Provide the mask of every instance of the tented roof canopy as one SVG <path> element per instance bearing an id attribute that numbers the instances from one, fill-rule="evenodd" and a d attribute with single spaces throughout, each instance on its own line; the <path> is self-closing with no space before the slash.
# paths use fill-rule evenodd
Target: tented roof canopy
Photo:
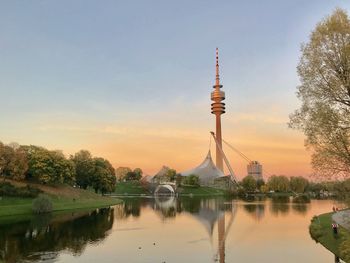
<path id="1" fill-rule="evenodd" d="M 217 168 L 212 159 L 210 149 L 208 153 L 204 160 L 200 165 L 195 168 L 181 173 L 182 176 L 188 176 L 192 174 L 196 175 L 200 178 L 199 179 L 201 185 L 209 185 L 213 183 L 216 178 L 223 177 L 225 176 L 223 172 Z"/>

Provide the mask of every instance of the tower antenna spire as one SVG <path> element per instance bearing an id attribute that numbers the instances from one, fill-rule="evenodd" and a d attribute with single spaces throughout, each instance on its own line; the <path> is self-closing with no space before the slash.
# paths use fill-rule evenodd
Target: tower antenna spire
<path id="1" fill-rule="evenodd" d="M 216 80 L 215 85 L 219 86 L 220 84 L 219 69 L 219 52 L 217 47 L 216 49 Z"/>

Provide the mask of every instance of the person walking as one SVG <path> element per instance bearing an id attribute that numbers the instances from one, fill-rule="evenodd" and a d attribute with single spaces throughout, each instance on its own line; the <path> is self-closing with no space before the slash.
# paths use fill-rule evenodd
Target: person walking
<path id="1" fill-rule="evenodd" d="M 335 222 L 332 223 L 333 234 L 336 235 L 338 234 L 338 224 Z"/>

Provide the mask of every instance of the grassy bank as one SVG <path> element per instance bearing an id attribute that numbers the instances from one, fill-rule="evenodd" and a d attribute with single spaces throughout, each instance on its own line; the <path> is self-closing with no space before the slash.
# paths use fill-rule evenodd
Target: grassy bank
<path id="1" fill-rule="evenodd" d="M 35 184 L 30 184 L 34 187 L 37 187 L 50 197 L 53 205 L 53 212 L 62 211 L 89 209 L 108 207 L 120 203 L 121 200 L 114 198 L 101 196 L 89 191 L 75 188 L 63 185 L 57 186 L 47 186 Z M 0 201 L 0 217 L 9 216 L 25 215 L 32 214 L 32 203 L 34 198 L 3 197 L 2 197 Z M 21 186 L 26 185 L 26 183 L 9 181 L 11 183 L 17 186 Z"/>
<path id="2" fill-rule="evenodd" d="M 143 187 L 141 183 L 137 181 L 130 181 L 126 182 L 119 182 L 117 183 L 115 191 L 111 194 L 120 195 L 148 195 L 151 193 L 144 187 Z"/>
<path id="3" fill-rule="evenodd" d="M 340 249 L 343 245 L 344 241 L 350 241 L 350 232 L 344 228 L 339 226 L 338 236 L 334 236 L 333 231 L 331 226 L 333 221 L 332 220 L 332 213 L 326 213 L 313 218 L 309 230 L 311 235 L 314 240 L 320 243 L 331 252 L 344 260 L 343 256 Z"/>

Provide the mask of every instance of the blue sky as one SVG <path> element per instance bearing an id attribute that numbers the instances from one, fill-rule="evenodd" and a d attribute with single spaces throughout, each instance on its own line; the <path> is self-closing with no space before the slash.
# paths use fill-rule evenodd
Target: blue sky
<path id="1" fill-rule="evenodd" d="M 287 129 L 288 115 L 299 106 L 295 94 L 298 83 L 296 68 L 300 54 L 300 44 L 306 41 L 311 31 L 320 20 L 338 7 L 350 10 L 350 1 L 125 1 L 0 1 L 0 140 L 6 143 L 16 141 L 22 144 L 37 144 L 53 149 L 61 149 L 68 155 L 82 148 L 89 149 L 95 154 L 109 158 L 114 165 L 140 166 L 150 173 L 156 171 L 164 163 L 181 170 L 197 164 L 205 155 L 209 136 L 208 131 L 214 129 L 214 119 L 210 112 L 209 95 L 214 84 L 215 48 L 219 46 L 222 84 L 226 93 L 227 112 L 223 117 L 223 131 L 224 137 L 253 158 L 260 160 L 274 173 L 301 174 L 309 173 L 309 154 L 304 151 L 302 134 Z M 245 165 L 235 155 L 230 156 L 238 173 L 244 174 Z M 279 156 L 285 152 L 285 159 L 277 159 L 272 156 Z"/>

